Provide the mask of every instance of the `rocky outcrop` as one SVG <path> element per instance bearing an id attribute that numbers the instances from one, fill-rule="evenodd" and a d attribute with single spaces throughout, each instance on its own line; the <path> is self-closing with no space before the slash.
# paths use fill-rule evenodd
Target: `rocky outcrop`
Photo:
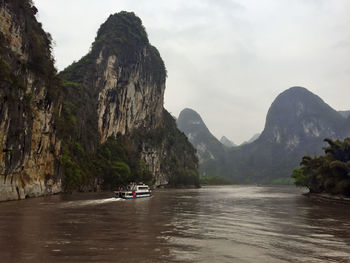
<path id="1" fill-rule="evenodd" d="M 67 103 L 64 108 L 70 108 L 78 123 L 78 132 L 75 140 L 82 142 L 83 149 L 93 152 L 97 145 L 106 141 L 109 136 L 115 136 L 119 134 L 128 137 L 153 174 L 156 186 L 169 184 L 178 176 L 180 167 L 183 171 L 192 170 L 197 171 L 197 161 L 194 155 L 194 151 L 184 135 L 177 130 L 174 120 L 167 118 L 168 114 L 163 107 L 166 73 L 164 64 L 156 48 L 150 45 L 146 32 L 141 21 L 134 13 L 122 12 L 110 16 L 100 28 L 90 53 L 77 62 L 67 68 L 58 75 L 66 81 L 68 86 L 67 93 Z M 175 143 L 171 146 L 169 140 L 172 133 L 177 143 L 184 146 L 188 152 L 177 152 Z M 85 96 L 78 106 L 74 98 Z M 92 130 L 99 135 L 93 138 L 88 134 Z M 188 156 L 187 161 L 182 161 L 182 156 Z M 96 145 L 88 146 L 92 141 Z M 170 160 L 174 155 L 176 160 Z M 88 112 L 89 117 L 85 118 Z M 173 169 L 168 169 L 169 165 Z"/>
<path id="2" fill-rule="evenodd" d="M 102 59 L 96 61 L 96 69 L 97 81 L 92 89 L 99 90 L 98 97 L 98 106 L 97 110 L 98 118 L 98 130 L 102 143 L 110 136 L 115 135 L 119 132 L 125 134 L 137 128 L 142 127 L 155 128 L 161 122 L 163 107 L 163 101 L 165 86 L 165 82 L 160 85 L 150 80 L 143 79 L 142 74 L 142 63 L 135 63 L 131 71 L 123 65 L 117 64 L 117 57 L 113 55 L 104 58 L 101 50 L 100 57 Z M 138 60 L 142 61 L 146 59 L 150 56 L 148 48 L 144 47 L 138 55 Z"/>
<path id="3" fill-rule="evenodd" d="M 60 152 L 60 140 L 56 138 L 53 122 L 55 109 L 58 108 L 58 102 L 53 101 L 52 93 L 54 89 L 54 76 L 55 72 L 51 58 L 50 48 L 48 35 L 44 32 L 36 21 L 35 16 L 36 9 L 26 1 L 0 1 L 0 8 L 0 73 L 0 149 L 0 201 L 6 200 L 23 199 L 27 197 L 56 193 L 61 191 L 61 179 L 58 174 L 57 158 Z M 37 42 L 31 42 L 35 38 Z"/>

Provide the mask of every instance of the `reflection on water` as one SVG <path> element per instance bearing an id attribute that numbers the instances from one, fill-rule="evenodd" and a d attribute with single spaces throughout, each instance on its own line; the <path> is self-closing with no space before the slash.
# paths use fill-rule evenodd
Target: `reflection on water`
<path id="1" fill-rule="evenodd" d="M 208 187 L 192 190 L 157 190 L 151 198 L 124 201 L 124 200 L 112 198 L 112 193 L 63 195 L 14 202 L 0 203 L 0 256 L 3 262 L 65 262 L 73 261 L 106 262 L 132 261 L 145 262 L 350 262 L 350 208 L 345 206 L 312 202 L 301 195 L 301 190 L 291 187 L 226 186 L 228 187 Z"/>

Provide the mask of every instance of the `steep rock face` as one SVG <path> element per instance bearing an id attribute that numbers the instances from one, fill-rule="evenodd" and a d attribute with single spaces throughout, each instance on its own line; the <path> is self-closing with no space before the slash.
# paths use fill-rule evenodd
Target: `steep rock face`
<path id="1" fill-rule="evenodd" d="M 133 137 L 138 148 L 140 149 L 142 158 L 146 161 L 155 177 L 155 186 L 161 186 L 168 185 L 173 186 L 186 185 L 199 186 L 198 175 L 198 161 L 196 157 L 196 152 L 194 148 L 183 133 L 178 130 L 177 128 L 175 119 L 164 109 L 162 116 L 163 116 L 161 125 L 157 128 L 147 132 L 145 129 L 139 129 L 134 132 Z"/>
<path id="2" fill-rule="evenodd" d="M 34 17 L 36 9 L 30 5 L 28 1 L 1 1 L 0 6 L 0 86 L 0 177 L 0 201 L 5 200 L 23 199 L 28 197 L 61 192 L 61 180 L 58 175 L 57 157 L 60 150 L 60 141 L 56 138 L 53 124 L 54 110 L 58 104 L 52 100 L 55 85 L 54 80 L 55 72 L 51 58 L 49 37 L 41 28 Z"/>
<path id="3" fill-rule="evenodd" d="M 155 128 L 160 122 L 162 116 L 163 106 L 163 101 L 165 86 L 165 82 L 159 85 L 150 79 L 148 80 L 143 78 L 142 73 L 145 69 L 143 68 L 142 61 L 149 59 L 150 54 L 146 46 L 138 53 L 138 60 L 142 63 L 135 63 L 130 71 L 129 65 L 118 65 L 116 55 L 109 56 L 103 60 L 103 50 L 100 55 L 101 60 L 96 60 L 97 80 L 93 89 L 99 90 L 98 97 L 98 130 L 102 143 L 111 135 L 115 135 L 119 132 L 124 134 L 136 128 L 143 127 Z"/>
<path id="4" fill-rule="evenodd" d="M 169 184 L 177 175 L 173 174 L 165 165 L 174 149 L 168 149 L 169 143 L 169 134 L 178 132 L 176 126 L 167 121 L 167 113 L 163 107 L 166 73 L 164 64 L 156 48 L 150 45 L 146 32 L 140 19 L 133 13 L 123 12 L 111 15 L 98 31 L 97 36 L 90 52 L 78 62 L 71 65 L 58 75 L 66 81 L 68 101 L 63 108 L 71 110 L 76 117 L 78 131 L 76 140 L 81 142 L 85 150 L 93 152 L 98 144 L 105 142 L 108 137 L 120 134 L 129 137 L 154 176 L 155 186 Z M 190 145 L 184 136 L 177 134 L 178 142 Z M 178 159 L 175 163 L 186 170 L 186 164 Z M 157 143 L 149 139 L 156 131 L 158 138 L 154 139 Z M 79 106 L 72 98 L 81 100 Z M 193 154 L 192 160 L 197 163 Z M 186 154 L 178 152 L 174 155 Z"/>
<path id="5" fill-rule="evenodd" d="M 151 129 L 155 128 L 161 122 L 162 116 L 166 74 L 164 64 L 155 48 L 149 44 L 147 36 L 140 19 L 131 13 L 123 12 L 115 15 L 111 15 L 108 19 L 100 28 L 90 53 L 78 62 L 73 64 L 59 74 L 63 79 L 81 84 L 92 94 L 88 107 L 95 106 L 97 113 L 97 128 L 101 143 L 105 141 L 107 137 L 118 133 L 125 134 L 137 128 L 144 127 Z"/>
<path id="6" fill-rule="evenodd" d="M 81 84 L 92 94 L 92 98 L 88 98 L 91 102 L 84 107 L 96 107 L 97 115 L 97 128 L 101 143 L 109 137 L 118 133 L 125 134 L 137 128 L 144 127 L 151 129 L 155 128 L 161 122 L 162 116 L 166 73 L 164 65 L 157 50 L 149 44 L 147 36 L 140 19 L 131 13 L 122 12 L 115 15 L 111 15 L 105 23 L 100 27 L 95 41 L 89 54 L 60 73 L 60 76 L 66 80 Z"/>

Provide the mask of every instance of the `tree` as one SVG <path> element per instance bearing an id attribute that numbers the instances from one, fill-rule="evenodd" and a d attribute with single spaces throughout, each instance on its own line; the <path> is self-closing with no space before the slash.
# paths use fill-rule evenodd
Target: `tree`
<path id="1" fill-rule="evenodd" d="M 324 141 L 328 143 L 328 146 L 324 147 L 325 154 L 321 156 L 317 156 L 313 158 L 308 156 L 304 156 L 300 164 L 301 168 L 294 170 L 291 176 L 294 179 L 297 186 L 304 186 L 309 188 L 310 192 L 319 193 L 325 192 L 328 193 L 350 196 L 350 138 L 347 138 L 343 141 L 326 138 Z"/>

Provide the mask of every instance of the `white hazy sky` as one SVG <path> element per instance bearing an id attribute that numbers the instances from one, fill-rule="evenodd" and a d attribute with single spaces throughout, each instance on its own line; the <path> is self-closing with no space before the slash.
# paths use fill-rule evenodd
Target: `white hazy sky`
<path id="1" fill-rule="evenodd" d="M 57 68 L 61 70 L 87 53 L 99 27 L 109 15 L 123 10 L 132 11 L 141 18 L 149 36 L 150 41 L 160 52 L 168 71 L 167 86 L 165 96 L 165 108 L 176 117 L 183 108 L 189 107 L 197 111 L 215 136 L 219 138 L 224 135 L 236 143 L 249 139 L 254 134 L 263 130 L 266 114 L 271 103 L 279 93 L 292 86 L 303 86 L 315 93 L 337 110 L 350 110 L 350 0 L 158 0 L 33 0 L 39 10 L 38 18 L 45 30 L 51 33 L 56 44 L 54 50 Z"/>

